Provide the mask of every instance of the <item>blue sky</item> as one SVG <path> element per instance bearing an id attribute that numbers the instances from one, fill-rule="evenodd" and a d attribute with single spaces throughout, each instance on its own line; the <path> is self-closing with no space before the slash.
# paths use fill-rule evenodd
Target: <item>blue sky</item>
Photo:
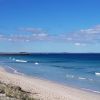
<path id="1" fill-rule="evenodd" d="M 0 0 L 0 52 L 23 52 L 21 51 L 30 52 L 100 52 L 100 0 Z"/>

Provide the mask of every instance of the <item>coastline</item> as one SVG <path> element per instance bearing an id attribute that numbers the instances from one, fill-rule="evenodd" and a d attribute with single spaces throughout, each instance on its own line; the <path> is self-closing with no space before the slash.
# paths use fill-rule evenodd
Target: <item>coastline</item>
<path id="1" fill-rule="evenodd" d="M 20 75 L 12 73 L 7 72 L 4 68 L 0 67 L 0 81 L 8 83 L 8 84 L 11 83 L 15 85 L 19 86 L 23 89 L 32 93 L 35 94 L 36 97 L 41 100 L 100 100 L 100 95 L 96 93 L 92 93 L 87 91 L 82 91 L 84 90 L 77 89 L 67 86 L 62 85 L 55 83 L 54 83 L 50 81 L 44 80 L 34 77 L 29 77 L 25 75 Z"/>
<path id="2" fill-rule="evenodd" d="M 8 67 L 4 68 L 4 70 L 10 73 L 21 75 L 28 76 L 29 77 L 38 79 L 51 82 L 58 84 L 59 84 L 73 88 L 85 91 L 95 93 L 100 94 L 100 91 L 90 89 L 86 88 L 81 88 L 77 87 L 67 84 L 67 85 L 63 83 L 58 83 L 57 81 L 53 81 L 51 80 L 38 77 L 34 76 L 27 75 L 23 73 L 18 71 L 19 70 L 12 68 L 14 67 L 6 66 Z M 4 66 L 3 65 L 3 67 L 4 67 Z"/>

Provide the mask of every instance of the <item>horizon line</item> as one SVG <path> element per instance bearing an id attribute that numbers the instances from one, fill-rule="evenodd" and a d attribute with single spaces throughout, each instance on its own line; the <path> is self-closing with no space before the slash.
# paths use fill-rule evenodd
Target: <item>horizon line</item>
<path id="1" fill-rule="evenodd" d="M 100 52 L 0 52 L 0 56 L 2 54 L 100 54 Z"/>

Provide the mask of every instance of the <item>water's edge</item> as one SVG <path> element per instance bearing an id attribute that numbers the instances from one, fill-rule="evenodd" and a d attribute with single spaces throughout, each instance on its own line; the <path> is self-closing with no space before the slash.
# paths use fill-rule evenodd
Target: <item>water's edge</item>
<path id="1" fill-rule="evenodd" d="M 24 74 L 24 73 L 19 72 L 15 69 L 9 66 L 5 67 L 6 66 L 0 66 L 1 67 L 7 72 L 13 74 L 22 75 L 26 77 L 40 79 L 41 80 L 48 81 L 52 83 L 58 84 L 62 85 L 66 87 L 66 86 L 69 87 L 73 88 L 84 91 L 97 94 L 100 94 L 100 91 L 93 90 L 85 88 L 81 88 L 70 85 L 62 84 L 64 83 L 59 83 L 56 81 L 48 80 L 44 78 L 33 76 Z M 8 68 L 7 69 L 7 67 L 8 67 Z"/>

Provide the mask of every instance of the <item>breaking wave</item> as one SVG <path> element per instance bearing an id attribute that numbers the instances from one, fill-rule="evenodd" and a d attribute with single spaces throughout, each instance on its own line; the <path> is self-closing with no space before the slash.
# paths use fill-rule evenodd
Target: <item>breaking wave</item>
<path id="1" fill-rule="evenodd" d="M 95 72 L 96 77 L 97 76 L 100 76 L 100 72 Z"/>
<path id="2" fill-rule="evenodd" d="M 23 62 L 24 63 L 29 61 L 23 60 L 16 59 L 15 61 L 18 62 Z"/>

